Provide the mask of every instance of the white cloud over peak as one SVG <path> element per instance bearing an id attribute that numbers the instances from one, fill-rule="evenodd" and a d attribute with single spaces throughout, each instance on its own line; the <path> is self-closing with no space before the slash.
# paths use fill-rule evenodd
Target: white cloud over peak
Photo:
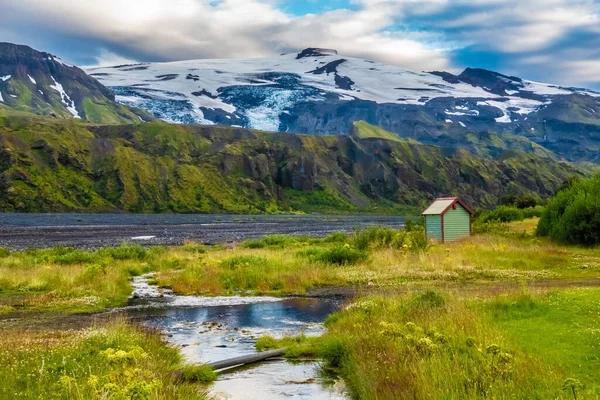
<path id="1" fill-rule="evenodd" d="M 200 58 L 252 58 L 299 50 L 311 46 L 334 48 L 344 55 L 363 57 L 401 65 L 416 70 L 452 70 L 473 64 L 484 65 L 490 60 L 467 58 L 473 51 L 494 56 L 504 72 L 526 77 L 530 74 L 562 84 L 600 84 L 600 73 L 593 73 L 600 59 L 600 21 L 600 1 L 594 0 L 331 0 L 326 12 L 293 15 L 283 11 L 286 0 L 63 0 L 0 0 L 0 7 L 3 11 L 3 23 L 0 27 L 0 38 L 23 43 L 53 51 L 64 58 L 75 62 L 82 57 L 104 63 L 119 59 L 146 61 L 161 61 Z M 70 43 L 77 43 L 77 50 Z"/>

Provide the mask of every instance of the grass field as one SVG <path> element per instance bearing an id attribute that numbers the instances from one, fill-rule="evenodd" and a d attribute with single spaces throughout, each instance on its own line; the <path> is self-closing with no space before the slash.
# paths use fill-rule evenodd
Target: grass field
<path id="1" fill-rule="evenodd" d="M 281 341 L 263 337 L 257 343 L 259 350 L 288 346 L 288 358 L 315 356 L 325 359 L 330 367 L 345 377 L 353 395 L 361 399 L 596 399 L 600 398 L 600 288 L 587 288 L 536 293 L 524 291 L 479 297 L 446 292 L 424 291 L 408 294 L 369 295 L 355 300 L 338 313 L 330 316 L 327 322 L 328 332 L 321 338 L 287 338 Z"/>
<path id="2" fill-rule="evenodd" d="M 380 227 L 349 234 L 336 233 L 324 238 L 272 236 L 228 246 L 207 247 L 193 243 L 171 248 L 147 248 L 131 245 L 88 251 L 60 248 L 14 252 L 0 250 L 0 326 L 3 346 L 0 355 L 0 398 L 137 399 L 203 398 L 205 385 L 188 381 L 210 380 L 206 372 L 183 366 L 176 350 L 166 347 L 156 333 L 145 331 L 125 321 L 107 320 L 90 326 L 41 328 L 10 323 L 11 318 L 37 320 L 125 305 L 131 293 L 131 277 L 154 270 L 158 285 L 172 287 L 176 293 L 202 295 L 261 294 L 279 295 L 304 294 L 323 288 L 354 288 L 359 296 L 327 321 L 328 333 L 319 339 L 289 338 L 282 342 L 263 337 L 256 345 L 262 349 L 286 345 L 290 358 L 308 354 L 325 359 L 329 367 L 344 376 L 354 396 L 361 399 L 600 399 L 600 288 L 594 287 L 600 276 L 600 249 L 559 245 L 533 236 L 538 219 L 523 221 L 479 227 L 483 233 L 454 244 L 428 244 L 417 226 L 404 233 Z"/>
<path id="3" fill-rule="evenodd" d="M 323 239 L 277 236 L 242 243 L 230 248 L 219 246 L 208 248 L 194 243 L 172 248 L 155 247 L 148 249 L 133 245 L 89 251 L 60 248 L 19 252 L 0 251 L 0 312 L 55 310 L 74 312 L 92 311 L 123 305 L 131 293 L 130 282 L 133 276 L 152 271 L 158 272 L 157 280 L 160 285 L 172 287 L 177 293 L 188 295 L 268 294 L 273 295 L 304 294 L 309 290 L 329 286 L 391 288 L 402 288 L 414 286 L 496 282 L 517 282 L 535 280 L 586 279 L 600 277 L 600 249 L 561 246 L 532 235 L 536 220 L 501 225 L 495 232 L 478 235 L 458 243 L 430 246 L 425 250 L 419 233 L 404 233 L 382 228 L 351 235 L 335 234 Z"/>
<path id="4" fill-rule="evenodd" d="M 0 399 L 154 399 L 205 399 L 205 385 L 174 379 L 178 370 L 184 367 L 177 349 L 165 346 L 158 335 L 145 331 L 119 319 L 78 330 L 41 330 L 3 329 L 0 353 Z"/>

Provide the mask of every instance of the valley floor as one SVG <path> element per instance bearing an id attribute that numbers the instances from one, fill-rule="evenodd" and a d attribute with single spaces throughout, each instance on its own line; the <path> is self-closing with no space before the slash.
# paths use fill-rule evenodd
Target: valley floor
<path id="1" fill-rule="evenodd" d="M 4 344 L 0 356 L 0 398 L 182 398 L 204 398 L 205 385 L 172 378 L 183 365 L 177 352 L 161 343 L 159 336 L 119 317 L 94 312 L 125 305 L 131 293 L 131 277 L 156 271 L 155 283 L 185 295 L 346 296 L 346 306 L 327 320 L 328 331 L 321 339 L 285 338 L 289 357 L 316 356 L 345 378 L 354 397 L 362 399 L 438 399 L 457 398 L 600 399 L 600 248 L 567 247 L 533 236 L 537 219 L 497 226 L 458 243 L 428 246 L 418 230 L 367 229 L 353 234 L 335 233 L 324 238 L 273 236 L 247 241 L 235 246 L 205 246 L 191 242 L 171 248 L 125 245 L 89 251 L 61 248 L 0 253 L 0 329 Z M 283 344 L 265 337 L 256 344 L 263 349 Z"/>

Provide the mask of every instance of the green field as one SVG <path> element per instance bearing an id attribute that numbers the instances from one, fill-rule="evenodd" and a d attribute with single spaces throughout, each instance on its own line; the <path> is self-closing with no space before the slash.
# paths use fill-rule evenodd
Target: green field
<path id="1" fill-rule="evenodd" d="M 0 328 L 5 345 L 0 353 L 0 398 L 141 398 L 204 398 L 209 373 L 184 368 L 177 351 L 164 346 L 157 335 L 119 318 L 95 318 L 93 312 L 124 305 L 131 292 L 130 282 L 133 276 L 152 271 L 157 272 L 156 284 L 172 287 L 177 294 L 226 295 L 237 293 L 280 296 L 318 294 L 326 291 L 357 295 L 327 321 L 328 332 L 321 338 L 260 339 L 257 344 L 261 350 L 286 345 L 289 358 L 308 355 L 326 360 L 326 367 L 345 378 L 353 397 L 364 399 L 598 399 L 600 395 L 600 271 L 600 249 L 562 245 L 534 236 L 537 219 L 477 227 L 485 232 L 454 244 L 428 244 L 418 226 L 405 231 L 374 227 L 348 235 L 339 232 L 324 238 L 270 236 L 228 247 L 193 244 L 169 248 L 127 245 L 90 251 L 61 248 L 16 252 L 0 251 Z"/>

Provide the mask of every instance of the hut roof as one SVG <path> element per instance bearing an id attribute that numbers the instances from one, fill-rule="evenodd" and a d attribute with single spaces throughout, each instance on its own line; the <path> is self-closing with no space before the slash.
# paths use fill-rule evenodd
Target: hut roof
<path id="1" fill-rule="evenodd" d="M 444 214 L 454 205 L 458 203 L 462 206 L 472 215 L 474 215 L 473 209 L 460 199 L 457 197 L 453 197 L 449 198 L 439 198 L 434 201 L 421 215 L 440 215 Z"/>

